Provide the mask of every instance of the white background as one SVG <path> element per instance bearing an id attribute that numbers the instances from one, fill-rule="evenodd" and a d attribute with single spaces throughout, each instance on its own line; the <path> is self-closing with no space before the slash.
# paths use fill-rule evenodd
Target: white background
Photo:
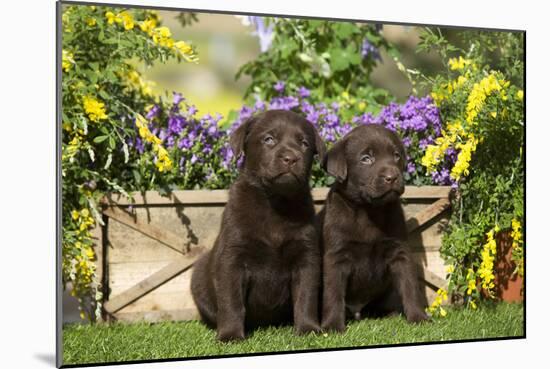
<path id="1" fill-rule="evenodd" d="M 0 113 L 0 245 L 2 253 L 0 259 L 1 284 L 0 295 L 0 366 L 4 368 L 38 368 L 54 366 L 55 340 L 55 128 L 55 4 L 54 0 L 12 1 L 3 2 L 0 17 L 0 77 L 1 108 Z M 525 363 L 540 367 L 548 347 L 548 261 L 550 245 L 547 240 L 548 217 L 543 211 L 547 208 L 549 127 L 548 109 L 550 105 L 548 92 L 550 19 L 542 1 L 444 1 L 396 0 L 375 2 L 342 0 L 322 3 L 291 0 L 264 1 L 182 0 L 128 0 L 133 4 L 318 16 L 386 21 L 520 29 L 527 29 L 527 156 L 528 160 L 527 195 L 527 274 L 528 278 L 527 339 L 495 342 L 453 344 L 224 359 L 133 365 L 132 368 L 250 368 L 254 367 L 275 368 L 290 366 L 342 367 L 348 364 L 364 367 L 405 365 L 410 368 L 431 367 L 459 368 L 466 367 L 518 367 Z"/>

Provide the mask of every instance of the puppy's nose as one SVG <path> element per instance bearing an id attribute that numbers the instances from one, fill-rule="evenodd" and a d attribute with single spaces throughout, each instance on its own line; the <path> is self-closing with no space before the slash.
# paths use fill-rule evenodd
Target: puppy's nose
<path id="1" fill-rule="evenodd" d="M 392 184 L 396 181 L 397 177 L 397 175 L 395 174 L 386 174 L 382 177 L 384 178 L 384 182 L 388 184 Z"/>
<path id="2" fill-rule="evenodd" d="M 295 155 L 289 152 L 288 152 L 281 154 L 280 158 L 284 164 L 288 166 L 292 166 L 298 161 L 298 157 Z"/>

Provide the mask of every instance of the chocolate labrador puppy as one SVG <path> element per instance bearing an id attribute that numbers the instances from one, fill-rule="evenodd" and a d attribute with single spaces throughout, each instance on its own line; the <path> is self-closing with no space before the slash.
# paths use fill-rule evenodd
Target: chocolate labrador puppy
<path id="1" fill-rule="evenodd" d="M 230 145 L 236 157 L 244 153 L 244 161 L 237 180 L 230 189 L 228 202 L 223 212 L 221 228 L 212 250 L 200 258 L 195 264 L 191 282 L 191 291 L 203 321 L 209 326 L 217 329 L 217 338 L 222 341 L 244 339 L 246 331 L 262 325 L 276 325 L 293 322 L 297 334 L 320 330 L 318 302 L 320 286 L 321 258 L 318 239 L 315 228 L 315 214 L 309 186 L 309 177 L 314 154 L 324 157 L 325 147 L 313 125 L 305 119 L 291 111 L 273 110 L 255 116 L 239 127 L 230 137 Z"/>
<path id="2" fill-rule="evenodd" d="M 337 179 L 329 193 L 324 207 L 318 217 L 322 228 L 323 269 L 322 328 L 326 330 L 345 331 L 345 317 L 360 319 L 365 316 L 385 314 L 394 311 L 404 311 L 407 321 L 418 322 L 428 318 L 421 305 L 420 290 L 416 267 L 406 244 L 407 232 L 403 211 L 400 202 L 400 195 L 404 192 L 403 171 L 406 165 L 406 156 L 404 147 L 395 133 L 379 125 L 358 126 L 349 133 L 328 152 L 323 164 L 326 170 Z"/>

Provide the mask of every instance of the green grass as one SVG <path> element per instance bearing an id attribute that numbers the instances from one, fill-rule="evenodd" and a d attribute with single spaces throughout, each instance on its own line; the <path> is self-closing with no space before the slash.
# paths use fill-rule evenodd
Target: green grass
<path id="1" fill-rule="evenodd" d="M 188 322 L 141 323 L 129 324 L 116 323 L 112 324 L 80 325 L 76 324 L 64 325 L 63 336 L 64 364 L 75 364 L 177 358 L 300 350 L 431 342 L 520 336 L 524 336 L 523 313 L 523 306 L 519 304 L 501 304 L 481 307 L 477 312 L 459 308 L 451 308 L 445 318 L 437 318 L 430 322 L 417 325 L 408 324 L 402 316 L 380 319 L 351 322 L 345 334 L 311 334 L 304 336 L 294 336 L 291 327 L 276 328 L 270 327 L 255 331 L 246 340 L 236 343 L 220 343 L 215 340 L 215 332 L 196 321 Z"/>

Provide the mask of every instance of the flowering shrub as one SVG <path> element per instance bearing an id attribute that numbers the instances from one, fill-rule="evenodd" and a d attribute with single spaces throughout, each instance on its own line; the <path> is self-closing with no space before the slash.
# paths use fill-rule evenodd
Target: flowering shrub
<path id="1" fill-rule="evenodd" d="M 520 230 L 524 212 L 523 194 L 524 180 L 523 148 L 524 140 L 523 90 L 511 83 L 507 76 L 518 76 L 516 63 L 501 71 L 490 68 L 483 52 L 483 44 L 473 44 L 467 52 L 448 59 L 448 71 L 432 80 L 431 95 L 440 111 L 443 124 L 440 135 L 427 148 L 421 162 L 429 173 L 450 166 L 445 154 L 454 149 L 456 160 L 450 167 L 450 177 L 458 190 L 453 205 L 454 209 L 449 226 L 445 234 L 441 251 L 451 268 L 448 275 L 450 288 L 455 298 L 462 298 L 471 309 L 477 308 L 476 301 L 484 296 L 493 297 L 494 281 L 494 267 L 497 256 L 496 236 L 498 232 L 511 232 L 513 240 L 517 240 L 513 245 L 513 257 L 517 265 L 516 271 L 523 274 L 523 257 L 522 236 Z M 445 41 L 433 42 L 445 50 Z M 520 38 L 516 36 L 516 42 L 521 42 Z"/>
<path id="2" fill-rule="evenodd" d="M 170 157 L 156 137 L 142 127 L 138 132 L 128 123 L 148 105 L 154 102 L 153 85 L 145 80 L 130 60 L 138 60 L 147 64 L 172 59 L 182 61 L 195 62 L 197 58 L 191 46 L 185 42 L 172 39 L 170 29 L 160 26 L 160 20 L 155 12 L 146 10 L 128 10 L 105 7 L 71 5 L 63 7 L 62 20 L 62 84 L 62 199 L 63 209 L 62 259 L 63 283 L 72 283 L 72 292 L 81 302 L 89 298 L 100 300 L 96 290 L 99 281 L 95 280 L 95 256 L 91 231 L 101 220 L 97 207 L 97 200 L 107 191 L 123 192 L 137 186 L 126 174 L 126 164 L 141 161 L 129 149 L 126 141 L 135 139 L 138 135 L 151 144 L 150 154 L 156 158 L 155 176 L 160 176 L 171 167 Z M 94 312 L 82 310 L 82 315 L 93 319 Z"/>

